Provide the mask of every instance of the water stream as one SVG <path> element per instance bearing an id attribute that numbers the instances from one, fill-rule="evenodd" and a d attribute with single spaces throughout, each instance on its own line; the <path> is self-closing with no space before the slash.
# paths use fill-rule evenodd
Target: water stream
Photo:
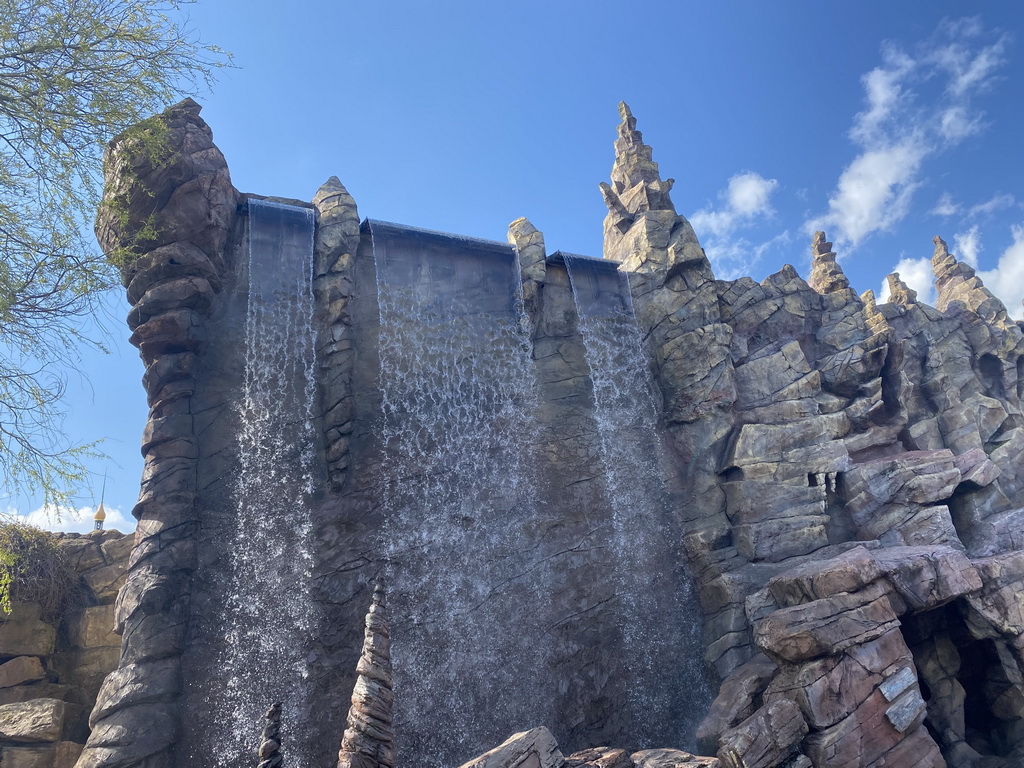
<path id="1" fill-rule="evenodd" d="M 304 714 L 305 644 L 316 623 L 309 591 L 312 556 L 309 505 L 316 486 L 316 435 L 313 425 L 316 392 L 312 286 L 314 215 L 310 209 L 251 199 L 249 205 L 248 301 L 245 332 L 246 349 L 243 394 L 239 405 L 238 472 L 234 487 L 235 525 L 230 553 L 230 589 L 226 600 L 225 639 L 221 662 L 223 673 L 223 714 L 214 750 L 218 766 L 250 766 L 253 762 L 264 711 L 273 700 L 285 702 L 284 720 L 289 724 L 289 758 L 297 765 L 309 764 L 301 731 Z"/>
<path id="2" fill-rule="evenodd" d="M 387 514 L 381 541 L 388 561 L 396 700 L 395 713 L 399 762 L 406 767 L 460 765 L 483 744 L 498 744 L 510 733 L 546 721 L 553 696 L 552 674 L 546 669 L 543 606 L 515 617 L 510 606 L 534 605 L 550 576 L 532 531 L 539 501 L 530 450 L 535 439 L 537 388 L 519 295 L 519 277 L 513 251 L 504 245 L 391 229 L 382 223 L 371 223 L 380 315 L 380 387 L 384 405 L 381 424 L 383 501 Z"/>
<path id="3" fill-rule="evenodd" d="M 612 572 L 620 602 L 624 652 L 622 662 L 628 684 L 627 699 L 632 722 L 630 735 L 645 748 L 664 746 L 692 746 L 696 722 L 703 710 L 702 676 L 700 672 L 700 634 L 690 586 L 679 566 L 681 561 L 665 483 L 666 465 L 657 430 L 658 412 L 642 336 L 634 314 L 627 276 L 594 259 L 564 255 L 579 319 L 579 325 L 593 389 L 594 413 L 603 461 L 606 501 L 610 509 L 614 556 Z M 665 661 L 674 657 L 680 661 L 674 668 Z M 685 669 L 689 660 L 695 668 Z"/>

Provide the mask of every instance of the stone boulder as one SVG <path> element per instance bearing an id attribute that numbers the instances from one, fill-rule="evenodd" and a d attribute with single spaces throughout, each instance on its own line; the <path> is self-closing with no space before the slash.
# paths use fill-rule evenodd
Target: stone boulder
<path id="1" fill-rule="evenodd" d="M 527 731 L 514 734 L 499 746 L 463 764 L 460 768 L 562 768 L 565 761 L 554 738 L 548 729 L 542 726 Z"/>

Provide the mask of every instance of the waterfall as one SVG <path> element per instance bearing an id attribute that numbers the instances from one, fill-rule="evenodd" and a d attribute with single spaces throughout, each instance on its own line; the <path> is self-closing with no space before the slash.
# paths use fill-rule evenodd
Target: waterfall
<path id="1" fill-rule="evenodd" d="M 700 667 L 702 648 L 700 624 L 691 586 L 681 568 L 682 555 L 671 515 L 669 495 L 664 481 L 667 467 L 657 431 L 658 411 L 640 329 L 634 316 L 628 278 L 605 261 L 563 254 L 573 293 L 593 389 L 594 414 L 604 467 L 604 479 L 616 555 L 613 571 L 622 611 L 623 666 L 629 688 L 627 698 L 632 720 L 631 734 L 644 748 L 665 746 L 692 747 L 697 723 L 708 697 Z M 667 668 L 665 659 L 679 658 L 677 669 Z M 669 580 L 668 586 L 650 582 L 652 572 L 657 580 Z"/>
<path id="2" fill-rule="evenodd" d="M 309 590 L 312 556 L 309 506 L 316 487 L 316 436 L 313 426 L 316 389 L 312 286 L 314 215 L 310 209 L 251 199 L 249 203 L 248 305 L 246 314 L 244 387 L 239 407 L 238 472 L 233 491 L 235 511 L 233 539 L 230 549 L 230 588 L 225 607 L 225 642 L 221 662 L 224 675 L 222 721 L 216 725 L 214 755 L 219 766 L 247 766 L 255 763 L 254 753 L 265 708 L 274 701 L 284 701 L 284 721 L 289 724 L 288 758 L 298 765 L 308 764 L 301 727 L 306 718 L 303 681 L 306 675 L 304 644 L 316 625 Z"/>
<path id="3" fill-rule="evenodd" d="M 382 466 L 385 519 L 381 539 L 388 564 L 399 762 L 406 767 L 459 765 L 483 745 L 500 743 L 510 733 L 547 721 L 555 677 L 545 666 L 544 607 L 523 616 L 512 615 L 509 605 L 536 605 L 550 577 L 533 529 L 539 497 L 530 452 L 536 436 L 537 387 L 519 289 L 519 275 L 514 252 L 506 245 L 440 235 L 370 222 L 378 283 Z"/>

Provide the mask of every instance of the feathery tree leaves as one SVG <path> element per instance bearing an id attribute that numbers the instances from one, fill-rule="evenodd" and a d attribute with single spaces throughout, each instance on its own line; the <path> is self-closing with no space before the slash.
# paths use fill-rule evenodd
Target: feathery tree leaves
<path id="1" fill-rule="evenodd" d="M 216 69 L 230 64 L 230 57 L 215 47 L 202 44 L 189 28 L 180 8 L 192 0 L 0 0 L 0 473 L 10 493 L 32 491 L 54 506 L 66 504 L 88 483 L 83 461 L 94 452 L 94 445 L 72 445 L 61 432 L 64 371 L 77 360 L 82 345 L 102 346 L 92 332 L 82 331 L 83 323 L 96 309 L 98 294 L 116 282 L 116 270 L 97 248 L 88 227 L 101 196 L 103 147 L 113 136 L 186 95 L 210 85 Z"/>

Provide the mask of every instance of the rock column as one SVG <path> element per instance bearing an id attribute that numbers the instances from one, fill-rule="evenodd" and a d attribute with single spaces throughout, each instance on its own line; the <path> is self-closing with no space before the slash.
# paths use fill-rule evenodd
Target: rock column
<path id="1" fill-rule="evenodd" d="M 394 699 L 390 652 L 390 634 L 384 611 L 384 597 L 382 585 L 378 580 L 365 623 L 365 634 L 347 722 L 348 726 L 342 738 L 336 768 L 394 768 L 394 737 L 392 707 Z"/>
<path id="2" fill-rule="evenodd" d="M 132 308 L 128 321 L 147 372 L 143 379 L 151 411 L 141 443 L 145 464 L 139 501 L 132 512 L 139 521 L 125 586 L 117 597 L 117 629 L 123 636 L 119 668 L 105 679 L 90 720 L 92 731 L 77 768 L 117 765 L 153 768 L 174 765 L 171 752 L 180 730 L 181 657 L 185 644 L 199 524 L 196 505 L 196 468 L 199 446 L 190 405 L 206 340 L 206 322 L 226 274 L 225 245 L 238 203 L 223 156 L 213 143 L 211 130 L 199 116 L 200 106 L 188 99 L 113 140 L 105 156 L 105 193 L 95 228 L 102 248 L 119 261 Z"/>

